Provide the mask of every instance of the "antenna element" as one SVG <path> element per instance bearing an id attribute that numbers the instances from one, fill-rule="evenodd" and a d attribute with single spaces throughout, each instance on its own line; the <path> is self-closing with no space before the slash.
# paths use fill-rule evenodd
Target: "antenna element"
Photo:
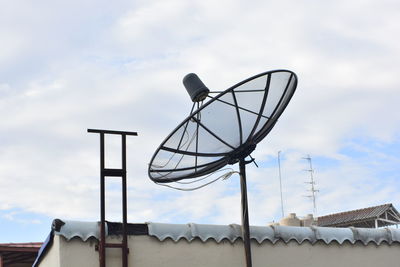
<path id="1" fill-rule="evenodd" d="M 314 170 L 312 166 L 312 160 L 310 156 L 311 155 L 307 155 L 309 156 L 302 158 L 305 159 L 309 162 L 309 166 L 310 168 L 304 171 L 308 171 L 310 174 L 310 182 L 305 182 L 308 183 L 311 185 L 311 189 L 309 190 L 311 193 L 311 195 L 307 195 L 306 197 L 312 198 L 313 204 L 313 213 L 315 218 L 317 216 L 316 197 L 316 193 L 320 191 L 316 189 L 315 188 L 315 184 L 314 177 L 313 172 L 314 174 Z"/>

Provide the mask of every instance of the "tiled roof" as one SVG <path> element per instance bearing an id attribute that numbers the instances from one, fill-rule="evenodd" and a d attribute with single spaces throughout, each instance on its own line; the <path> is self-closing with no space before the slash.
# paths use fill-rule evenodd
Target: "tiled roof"
<path id="1" fill-rule="evenodd" d="M 3 248 L 11 248 L 9 249 L 16 248 L 32 248 L 37 251 L 41 246 L 42 244 L 42 242 L 31 242 L 27 243 L 0 243 L 0 251 Z"/>
<path id="2" fill-rule="evenodd" d="M 394 213 L 400 217 L 400 215 L 397 211 L 392 204 L 385 204 L 383 205 L 377 206 L 360 209 L 337 213 L 324 216 L 318 217 L 318 226 L 336 226 L 340 227 L 359 226 L 356 224 L 365 224 L 365 227 L 369 225 L 373 227 L 376 219 L 386 212 L 390 210 Z M 380 226 L 385 226 L 393 224 L 388 222 L 384 223 L 380 222 Z"/>
<path id="3" fill-rule="evenodd" d="M 29 243 L 0 243 L 0 255 L 2 258 L 4 266 L 8 266 L 12 264 L 16 264 L 20 263 L 31 264 L 33 263 L 42 244 L 43 243 L 39 242 Z"/>

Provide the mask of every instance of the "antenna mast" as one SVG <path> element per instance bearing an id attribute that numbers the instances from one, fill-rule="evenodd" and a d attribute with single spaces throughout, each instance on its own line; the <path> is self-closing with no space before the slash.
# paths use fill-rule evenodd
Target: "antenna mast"
<path id="1" fill-rule="evenodd" d="M 310 182 L 305 182 L 308 183 L 311 185 L 311 189 L 309 190 L 311 193 L 311 195 L 307 195 L 306 197 L 312 198 L 313 204 L 313 213 L 315 217 L 317 216 L 316 197 L 316 193 L 320 191 L 316 189 L 315 189 L 314 172 L 314 170 L 312 164 L 312 160 L 310 156 L 311 155 L 307 155 L 309 156 L 302 158 L 305 159 L 309 162 L 309 169 L 305 170 L 306 172 L 307 170 L 310 174 Z"/>
<path id="2" fill-rule="evenodd" d="M 282 218 L 284 218 L 284 210 L 283 201 L 282 186 L 281 173 L 280 156 L 281 151 L 278 151 L 278 162 L 279 174 L 280 190 L 281 206 Z"/>

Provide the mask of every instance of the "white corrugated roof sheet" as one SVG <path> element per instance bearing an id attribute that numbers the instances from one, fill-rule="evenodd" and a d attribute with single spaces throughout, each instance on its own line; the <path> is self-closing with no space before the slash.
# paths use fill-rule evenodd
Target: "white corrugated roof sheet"
<path id="1" fill-rule="evenodd" d="M 55 230 L 54 223 L 53 221 L 53 229 L 55 234 L 60 235 L 64 237 L 68 240 L 69 240 L 75 237 L 78 237 L 84 241 L 85 241 L 92 237 L 99 239 L 100 237 L 100 223 L 98 222 L 71 221 L 67 220 L 69 221 L 61 221 L 65 224 L 62 224 L 61 228 Z M 106 228 L 106 234 L 107 232 L 107 226 Z"/>
<path id="2" fill-rule="evenodd" d="M 361 242 L 365 245 L 372 242 L 378 245 L 384 242 L 391 244 L 394 242 L 400 243 L 400 230 L 389 228 L 372 229 L 360 228 L 339 228 L 317 227 L 269 226 L 250 226 L 250 235 L 251 239 L 255 240 L 260 244 L 265 241 L 269 241 L 273 243 L 280 241 L 287 243 L 291 241 L 295 241 L 300 244 L 307 241 L 313 244 L 319 241 L 329 244 L 334 241 L 340 244 L 347 241 L 353 244 L 357 242 Z M 210 239 L 212 239 L 219 243 L 223 240 L 228 240 L 232 242 L 241 237 L 241 226 L 236 224 L 226 225 L 183 224 L 172 224 L 148 223 L 149 235 L 157 238 L 161 241 L 170 238 L 176 242 L 181 239 L 185 239 L 189 242 L 197 238 L 205 242 Z"/>
<path id="3" fill-rule="evenodd" d="M 260 243 L 268 241 L 274 244 L 278 241 L 282 241 L 286 243 L 294 241 L 300 244 L 306 241 L 313 244 L 319 241 L 329 244 L 335 242 L 342 244 L 347 241 L 353 244 L 357 242 L 361 242 L 365 245 L 372 243 L 379 245 L 383 242 L 390 244 L 394 243 L 400 243 L 400 229 L 386 228 L 373 229 L 365 228 L 341 228 L 319 227 L 267 226 L 250 226 L 250 238 Z M 195 239 L 199 239 L 203 242 L 213 240 L 218 243 L 224 240 L 234 242 L 241 237 L 241 226 L 236 224 L 222 225 L 194 224 L 196 223 L 182 224 L 151 223 L 146 223 L 148 230 L 147 234 L 156 238 L 161 242 L 169 238 L 176 242 L 182 239 L 184 239 L 190 242 Z M 99 238 L 99 222 L 93 222 L 63 221 L 64 223 L 58 231 L 54 230 L 55 234 L 63 236 L 69 240 L 74 237 L 78 237 L 85 241 L 90 237 Z M 128 224 L 128 227 L 138 227 L 134 225 Z M 110 236 L 114 233 L 108 233 Z"/>

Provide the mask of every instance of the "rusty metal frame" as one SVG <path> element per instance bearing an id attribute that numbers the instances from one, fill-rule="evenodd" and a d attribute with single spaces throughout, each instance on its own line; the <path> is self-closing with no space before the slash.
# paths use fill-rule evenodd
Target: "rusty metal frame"
<path id="1" fill-rule="evenodd" d="M 137 132 L 118 131 L 110 130 L 88 129 L 88 133 L 98 133 L 100 136 L 100 209 L 101 213 L 100 228 L 99 255 L 100 267 L 106 267 L 106 248 L 122 248 L 122 267 L 128 267 L 128 256 L 129 250 L 127 240 L 127 188 L 126 153 L 126 135 L 137 136 Z M 105 214 L 105 177 L 121 177 L 122 181 L 122 216 L 123 220 L 122 225 L 122 243 L 118 244 L 106 242 L 106 236 L 105 227 L 106 223 Z M 122 152 L 121 157 L 122 164 L 121 169 L 114 169 L 106 168 L 105 163 L 105 135 L 108 134 L 121 135 L 121 148 Z"/>

